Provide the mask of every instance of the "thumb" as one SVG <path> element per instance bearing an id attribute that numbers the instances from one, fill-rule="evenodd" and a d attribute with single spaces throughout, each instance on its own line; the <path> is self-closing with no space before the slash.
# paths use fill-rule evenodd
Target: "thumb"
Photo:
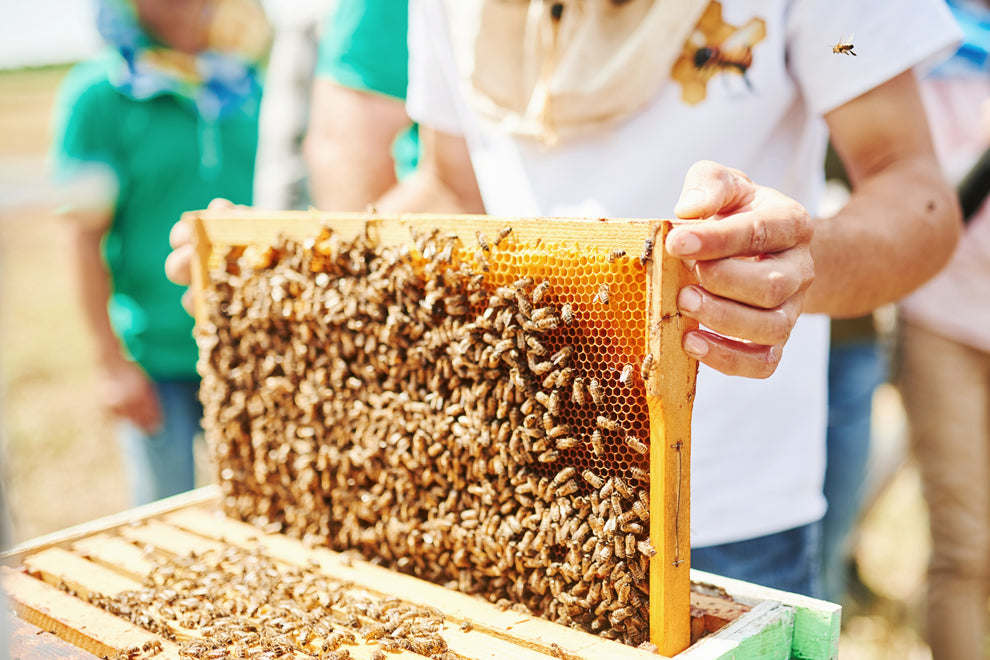
<path id="1" fill-rule="evenodd" d="M 739 170 L 732 169 L 711 161 L 699 161 L 690 167 L 686 175 L 681 195 L 674 209 L 675 216 L 682 219 L 691 219 L 708 218 L 737 208 L 750 202 L 755 194 L 755 187 L 751 180 Z"/>

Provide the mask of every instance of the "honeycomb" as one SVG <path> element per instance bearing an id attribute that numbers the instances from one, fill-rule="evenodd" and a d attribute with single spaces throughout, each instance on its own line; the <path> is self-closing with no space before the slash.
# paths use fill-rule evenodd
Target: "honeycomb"
<path id="1" fill-rule="evenodd" d="M 644 377 L 660 357 L 645 353 L 648 308 L 645 257 L 599 247 L 518 239 L 506 228 L 467 246 L 455 235 L 412 229 L 410 239 L 399 246 L 383 246 L 371 232 L 347 240 L 329 228 L 303 241 L 282 238 L 268 247 L 234 247 L 211 273 L 212 286 L 204 293 L 207 312 L 197 325 L 206 435 L 217 464 L 227 515 L 339 550 L 352 549 L 383 565 L 635 646 L 648 639 L 650 557 L 656 553 L 649 540 L 649 418 Z"/>

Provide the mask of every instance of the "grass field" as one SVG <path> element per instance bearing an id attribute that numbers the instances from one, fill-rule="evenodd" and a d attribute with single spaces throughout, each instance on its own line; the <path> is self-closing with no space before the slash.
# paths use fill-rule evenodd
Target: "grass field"
<path id="1" fill-rule="evenodd" d="M 43 181 L 43 157 L 48 143 L 48 124 L 55 87 L 65 71 L 64 67 L 31 71 L 0 73 L 0 380 L 3 468 L 15 541 L 21 541 L 130 507 L 111 424 L 101 413 L 91 342 L 75 298 L 60 221 L 52 215 Z M 920 660 L 931 657 L 917 630 L 928 549 L 926 520 L 916 472 L 909 467 L 898 472 L 865 517 L 856 551 L 864 581 L 880 598 L 846 610 L 839 658 L 854 660 Z M 879 426 L 896 429 L 899 411 L 896 395 L 888 388 L 879 394 Z"/>

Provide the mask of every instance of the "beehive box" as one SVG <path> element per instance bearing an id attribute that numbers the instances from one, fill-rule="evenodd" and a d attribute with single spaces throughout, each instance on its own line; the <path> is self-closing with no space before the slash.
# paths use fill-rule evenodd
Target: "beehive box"
<path id="1" fill-rule="evenodd" d="M 315 548 L 282 534 L 270 534 L 222 515 L 220 489 L 212 486 L 37 538 L 2 555 L 0 583 L 16 616 L 10 650 L 12 658 L 215 658 L 220 657 L 373 659 L 379 646 L 402 631 L 381 632 L 392 619 L 404 617 L 432 627 L 416 643 L 440 645 L 455 658 L 501 660 L 547 660 L 551 658 L 645 660 L 660 656 L 508 609 L 324 548 Z M 692 570 L 692 639 L 702 638 L 677 656 L 677 660 L 767 660 L 795 658 L 834 659 L 838 633 L 837 606 Z M 404 649 L 384 657 L 414 660 L 425 656 Z M 291 651 L 284 653 L 287 637 L 293 639 Z"/>

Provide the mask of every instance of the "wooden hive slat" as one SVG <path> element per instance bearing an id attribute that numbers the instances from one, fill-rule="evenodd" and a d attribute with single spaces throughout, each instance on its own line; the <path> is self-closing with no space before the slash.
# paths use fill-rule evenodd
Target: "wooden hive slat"
<path id="1" fill-rule="evenodd" d="M 23 619 L 98 657 L 114 657 L 133 648 L 140 648 L 148 644 L 160 644 L 162 650 L 154 656 L 147 654 L 138 657 L 153 657 L 165 660 L 179 660 L 177 646 L 158 636 L 28 575 L 2 565 L 0 572 L 3 588 L 15 612 Z"/>
<path id="2" fill-rule="evenodd" d="M 657 659 L 657 655 L 528 615 L 500 609 L 487 601 L 396 572 L 323 548 L 308 548 L 301 542 L 285 535 L 264 533 L 252 525 L 199 509 L 186 509 L 165 516 L 167 521 L 179 527 L 244 548 L 260 544 L 271 557 L 298 566 L 317 565 L 320 571 L 339 580 L 356 584 L 375 594 L 393 596 L 413 604 L 436 607 L 442 611 L 447 619 L 459 624 L 467 620 L 478 630 L 512 642 L 519 649 L 531 649 L 551 655 L 556 645 L 568 653 L 584 658 L 613 658 L 617 660 L 640 660 Z"/>
<path id="3" fill-rule="evenodd" d="M 691 277 L 681 262 L 666 255 L 662 244 L 672 223 L 658 220 L 553 219 L 539 218 L 493 218 L 485 216 L 380 216 L 365 214 L 327 214 L 315 212 L 268 212 L 236 210 L 188 212 L 183 219 L 192 226 L 197 257 L 193 262 L 194 299 L 197 318 L 203 320 L 205 313 L 204 292 L 211 286 L 210 271 L 231 246 L 270 246 L 281 236 L 296 240 L 313 237 L 327 224 L 344 238 L 370 232 L 385 246 L 409 242 L 409 227 L 434 228 L 457 235 L 465 245 L 474 241 L 476 230 L 492 235 L 500 226 L 511 225 L 514 236 L 526 241 L 542 240 L 546 244 L 577 244 L 619 249 L 638 255 L 648 244 L 650 261 L 646 270 L 648 322 L 642 330 L 642 349 L 664 356 L 645 384 L 650 417 L 650 462 L 651 540 L 658 553 L 650 561 L 650 639 L 668 656 L 680 652 L 690 644 L 689 510 L 690 450 L 690 421 L 697 364 L 680 349 L 683 333 L 694 324 L 676 312 L 676 293 Z"/>

